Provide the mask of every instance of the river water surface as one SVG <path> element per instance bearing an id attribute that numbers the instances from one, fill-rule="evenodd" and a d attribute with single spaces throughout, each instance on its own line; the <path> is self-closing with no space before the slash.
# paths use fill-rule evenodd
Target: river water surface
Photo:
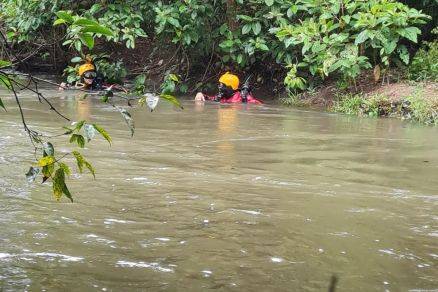
<path id="1" fill-rule="evenodd" d="M 97 173 L 95 181 L 88 173 L 71 175 L 68 182 L 75 199 L 73 204 L 64 199 L 58 203 L 52 198 L 50 184 L 27 183 L 24 174 L 33 160 L 33 149 L 23 131 L 16 107 L 4 90 L 0 94 L 9 110 L 0 113 L 0 290 L 5 291 L 162 291 L 327 291 L 332 275 L 338 276 L 337 291 L 438 291 L 438 129 L 389 119 L 355 118 L 334 114 L 285 108 L 275 105 L 252 106 L 185 103 L 182 111 L 162 102 L 152 114 L 142 107 L 132 110 L 137 128 L 133 139 L 118 112 L 92 98 L 82 99 L 75 93 L 61 93 L 46 90 L 46 94 L 61 111 L 75 120 L 85 119 L 107 128 L 114 141 L 111 147 L 98 136 L 81 152 L 94 164 Z M 22 95 L 24 109 L 31 127 L 47 133 L 59 133 L 65 123 L 30 96 Z M 54 141 L 59 154 L 73 148 L 62 138 Z M 67 160 L 75 170 L 73 160 Z"/>

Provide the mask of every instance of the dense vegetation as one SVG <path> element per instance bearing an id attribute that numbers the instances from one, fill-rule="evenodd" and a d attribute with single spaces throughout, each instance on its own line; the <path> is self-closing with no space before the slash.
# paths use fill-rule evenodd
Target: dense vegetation
<path id="1" fill-rule="evenodd" d="M 8 32 L 8 38 L 17 50 L 25 43 L 34 49 L 24 53 L 31 54 L 35 53 L 48 60 L 64 61 L 76 55 L 75 50 L 82 53 L 107 54 L 107 58 L 102 58 L 101 67 L 107 76 L 116 81 L 126 76 L 124 65 L 113 57 L 106 46 L 112 43 L 123 44 L 127 53 L 138 45 L 144 45 L 143 55 L 147 55 L 144 60 L 154 61 L 165 60 L 164 64 L 139 64 L 130 71 L 150 77 L 154 74 L 163 77 L 171 71 L 182 75 L 182 81 L 200 86 L 210 76 L 226 68 L 241 72 L 255 72 L 259 83 L 284 81 L 284 85 L 293 92 L 312 87 L 331 76 L 353 86 L 361 71 L 371 68 L 377 68 L 384 79 L 387 66 L 410 63 L 411 44 L 418 42 L 422 26 L 429 21 L 430 17 L 409 6 L 413 4 L 417 8 L 436 6 L 432 0 L 412 1 L 376 0 L 239 0 L 205 1 L 198 0 L 168 1 L 135 0 L 128 3 L 124 1 L 89 1 L 73 2 L 64 0 L 52 1 L 30 1 L 0 0 L 4 30 Z M 78 35 L 75 26 L 53 26 L 53 22 L 58 19 L 60 10 L 70 11 L 67 15 L 98 22 L 113 33 L 103 35 L 96 43 L 94 50 L 90 47 L 91 41 L 87 34 Z M 175 55 L 166 55 L 158 48 L 168 47 Z M 182 86 L 181 91 L 186 91 L 188 86 Z M 75 75 L 71 74 L 69 81 L 73 81 Z M 65 39 L 65 32 L 71 38 Z M 67 70 L 71 73 L 75 70 L 71 68 Z M 140 78 L 146 81 L 151 78 Z"/>

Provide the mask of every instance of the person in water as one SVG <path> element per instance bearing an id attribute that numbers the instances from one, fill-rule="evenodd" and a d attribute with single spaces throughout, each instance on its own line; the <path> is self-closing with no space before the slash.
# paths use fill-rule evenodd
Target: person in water
<path id="1" fill-rule="evenodd" d="M 75 83 L 74 88 L 76 89 L 80 89 L 93 91 L 110 90 L 114 89 L 127 92 L 122 86 L 115 84 L 109 85 L 104 82 L 104 78 L 99 74 L 97 73 L 95 65 L 89 60 L 87 60 L 86 63 L 81 65 L 78 70 L 78 74 L 81 80 Z M 63 82 L 60 85 L 59 89 L 62 90 L 71 88 L 71 86 Z"/>
<path id="2" fill-rule="evenodd" d="M 221 76 L 219 80 L 219 84 L 218 89 L 219 91 L 216 95 L 212 96 L 207 95 L 201 92 L 198 92 L 195 97 L 195 101 L 203 101 L 207 100 L 214 101 L 222 103 L 245 103 L 262 104 L 261 101 L 253 97 L 248 81 L 244 83 L 240 89 L 240 82 L 239 77 L 229 72 L 227 72 Z"/>

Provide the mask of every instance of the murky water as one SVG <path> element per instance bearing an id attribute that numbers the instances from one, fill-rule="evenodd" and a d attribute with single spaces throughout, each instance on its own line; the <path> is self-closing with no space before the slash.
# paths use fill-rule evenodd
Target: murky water
<path id="1" fill-rule="evenodd" d="M 363 119 L 333 114 L 289 109 L 273 105 L 253 106 L 208 104 L 199 107 L 190 101 L 185 102 L 185 111 L 179 111 L 162 102 L 153 114 L 142 108 L 133 111 L 137 129 L 133 139 L 118 113 L 93 99 L 80 100 L 74 94 L 46 92 L 61 110 L 74 119 L 85 119 L 100 124 L 110 132 L 114 141 L 111 147 L 101 138 L 95 139 L 83 153 L 95 166 L 98 175 L 95 181 L 89 174 L 71 176 L 68 183 L 76 201 L 56 203 L 52 198 L 50 185 L 28 184 L 23 176 L 33 159 L 33 154 L 11 100 L 4 101 L 9 111 L 0 115 L 0 290 L 134 291 L 138 290 L 199 291 L 210 289 L 222 291 L 327 291 L 332 274 L 339 276 L 337 291 L 413 291 L 438 289 L 438 129 L 386 119 Z M 24 106 L 31 126 L 54 133 L 63 122 L 30 96 L 24 96 Z M 70 146 L 59 139 L 57 151 L 66 151 Z"/>

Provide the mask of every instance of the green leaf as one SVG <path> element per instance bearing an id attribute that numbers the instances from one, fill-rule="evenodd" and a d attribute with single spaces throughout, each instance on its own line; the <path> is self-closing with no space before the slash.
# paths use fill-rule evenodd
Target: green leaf
<path id="1" fill-rule="evenodd" d="M 60 19 L 56 19 L 53 24 L 53 26 L 56 26 L 61 24 L 65 24 L 67 22 L 63 19 L 59 18 Z"/>
<path id="2" fill-rule="evenodd" d="M 31 182 L 35 181 L 37 175 L 39 174 L 40 170 L 39 168 L 30 167 L 30 168 L 26 174 L 26 177 L 28 181 L 28 182 L 32 183 Z"/>
<path id="3" fill-rule="evenodd" d="M 65 176 L 64 169 L 60 167 L 56 171 L 54 176 L 52 180 L 53 182 L 53 193 L 55 197 L 55 198 L 58 202 L 61 198 L 63 193 L 72 202 L 74 201 L 73 200 L 72 196 L 65 183 Z"/>
<path id="4" fill-rule="evenodd" d="M 262 43 L 262 44 L 259 45 L 258 48 L 264 51 L 269 51 L 269 49 L 267 45 Z"/>
<path id="5" fill-rule="evenodd" d="M 311 48 L 312 44 L 307 40 L 305 40 L 304 43 L 304 45 L 302 49 L 302 53 L 304 56 L 306 52 Z"/>
<path id="6" fill-rule="evenodd" d="M 384 47 L 386 54 L 390 54 L 394 51 L 397 46 L 397 41 L 393 40 L 394 41 L 384 43 Z"/>
<path id="7" fill-rule="evenodd" d="M 98 24 L 96 21 L 85 18 L 80 18 L 73 22 L 74 25 L 83 26 L 99 26 L 99 22 Z"/>
<path id="8" fill-rule="evenodd" d="M 397 33 L 415 43 L 417 43 L 417 37 L 420 33 L 421 35 L 421 30 L 416 27 L 406 27 L 408 28 L 399 29 L 398 28 Z"/>
<path id="9" fill-rule="evenodd" d="M 73 130 L 79 131 L 80 131 L 80 130 L 83 126 L 85 124 L 85 120 L 80 120 L 82 121 L 77 122 L 75 126 L 75 129 Z"/>
<path id="10" fill-rule="evenodd" d="M 80 173 L 84 172 L 83 171 L 83 166 L 87 167 L 87 168 L 92 174 L 95 179 L 95 171 L 91 164 L 87 161 L 85 159 L 79 152 L 75 151 L 72 152 L 72 153 L 76 159 L 78 168 Z"/>
<path id="11" fill-rule="evenodd" d="M 249 24 L 245 24 L 242 28 L 242 34 L 244 34 L 244 35 L 250 32 L 251 30 L 251 25 Z"/>
<path id="12" fill-rule="evenodd" d="M 45 165 L 42 169 L 42 172 L 44 177 L 43 178 L 43 183 L 50 177 L 51 177 L 54 171 L 55 166 L 54 164 L 50 164 L 46 166 Z"/>
<path id="13" fill-rule="evenodd" d="M 178 19 L 172 18 L 174 17 L 170 17 L 167 19 L 167 23 L 168 22 L 174 26 L 175 27 L 180 28 L 181 26 Z"/>
<path id="14" fill-rule="evenodd" d="M 73 63 L 78 63 L 82 61 L 82 58 L 78 56 L 77 56 L 71 59 L 72 64 Z"/>
<path id="15" fill-rule="evenodd" d="M 59 162 L 59 167 L 63 169 L 64 173 L 67 175 L 71 175 L 71 172 L 69 166 L 66 164 L 61 162 L 60 164 Z"/>
<path id="16" fill-rule="evenodd" d="M 90 171 L 94 178 L 95 180 L 95 169 L 93 167 L 88 161 L 84 160 L 84 163 L 88 170 Z"/>
<path id="17" fill-rule="evenodd" d="M 54 156 L 49 156 L 51 155 L 47 156 L 46 156 L 42 158 L 38 161 L 38 165 L 41 167 L 42 167 L 54 164 L 55 163 L 55 159 Z"/>
<path id="18" fill-rule="evenodd" d="M 362 31 L 359 35 L 358 34 L 355 40 L 355 44 L 357 45 L 362 43 L 366 41 L 369 37 L 369 35 L 368 30 L 366 30 Z"/>
<path id="19" fill-rule="evenodd" d="M 84 148 L 85 144 L 85 139 L 82 135 L 78 135 L 77 139 L 76 140 L 77 143 L 80 148 Z"/>
<path id="20" fill-rule="evenodd" d="M 409 64 L 410 56 L 408 51 L 406 47 L 406 46 L 403 45 L 399 47 L 398 51 L 400 59 L 406 64 Z"/>
<path id="21" fill-rule="evenodd" d="M 88 34 L 79 34 L 79 37 L 83 44 L 84 44 L 91 50 L 93 49 L 94 45 L 94 37 L 92 35 Z"/>
<path id="22" fill-rule="evenodd" d="M 84 148 L 85 144 L 85 139 L 82 135 L 78 134 L 73 134 L 70 139 L 70 143 L 72 143 L 76 141 L 76 142 L 80 148 Z"/>
<path id="23" fill-rule="evenodd" d="M 268 6 L 272 6 L 274 4 L 274 0 L 265 0 L 265 4 Z"/>
<path id="24" fill-rule="evenodd" d="M 100 25 L 95 25 L 91 26 L 88 26 L 82 29 L 81 32 L 86 33 L 92 33 L 101 34 L 107 36 L 114 36 L 113 32 L 109 29 Z"/>
<path id="25" fill-rule="evenodd" d="M 9 67 L 11 65 L 13 64 L 9 61 L 3 60 L 0 59 L 0 68 Z"/>
<path id="26" fill-rule="evenodd" d="M 68 23 L 72 23 L 74 21 L 72 15 L 71 16 L 70 12 L 64 11 L 58 11 L 57 13 L 56 11 L 56 16 L 57 14 L 58 18 L 65 20 Z"/>
<path id="27" fill-rule="evenodd" d="M 1 98 L 0 99 L 0 107 L 2 107 L 6 112 L 6 109 Z"/>
<path id="28" fill-rule="evenodd" d="M 5 87 L 10 90 L 11 88 L 12 90 L 12 86 L 11 83 L 9 79 L 10 78 L 4 75 L 0 74 L 0 85 L 4 86 Z"/>
<path id="29" fill-rule="evenodd" d="M 75 42 L 74 40 L 74 44 L 73 42 L 75 49 L 79 52 L 81 52 L 82 48 L 82 42 L 80 40 L 76 40 Z"/>
<path id="30" fill-rule="evenodd" d="M 78 168 L 80 173 L 84 172 L 83 171 L 83 167 L 85 159 L 83 157 L 79 152 L 75 151 L 72 152 L 72 153 L 76 159 Z"/>
<path id="31" fill-rule="evenodd" d="M 261 26 L 260 22 L 256 22 L 252 24 L 252 29 L 255 35 L 258 35 L 261 31 Z"/>
<path id="32" fill-rule="evenodd" d="M 164 99 L 178 107 L 182 109 L 183 109 L 183 107 L 179 101 L 175 96 L 167 94 L 161 94 L 160 97 Z"/>
<path id="33" fill-rule="evenodd" d="M 103 138 L 107 140 L 110 145 L 111 145 L 112 140 L 108 133 L 101 127 L 96 124 L 93 124 L 93 126 L 97 132 L 99 132 L 102 136 Z"/>

